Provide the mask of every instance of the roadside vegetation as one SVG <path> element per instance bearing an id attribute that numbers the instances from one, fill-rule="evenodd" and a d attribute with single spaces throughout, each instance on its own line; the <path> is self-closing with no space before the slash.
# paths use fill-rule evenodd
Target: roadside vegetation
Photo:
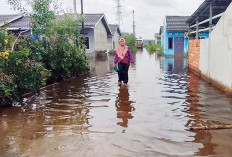
<path id="1" fill-rule="evenodd" d="M 83 43 L 83 37 L 80 33 L 80 29 L 79 25 L 82 19 L 74 20 L 63 15 L 62 20 L 55 17 L 55 13 L 49 9 L 50 0 L 35 0 L 32 5 L 33 13 L 25 13 L 26 11 L 21 8 L 17 8 L 23 10 L 25 15 L 30 16 L 33 34 L 40 38 L 40 40 L 34 40 L 27 36 L 23 35 L 15 36 L 7 33 L 5 28 L 0 28 L 0 105 L 12 104 L 14 102 L 22 100 L 23 94 L 31 92 L 35 93 L 39 92 L 41 87 L 48 84 L 64 80 L 71 77 L 80 75 L 88 70 L 88 64 L 85 55 Z M 10 5 L 19 6 L 17 1 L 11 1 Z"/>
<path id="2" fill-rule="evenodd" d="M 133 53 L 137 52 L 136 43 L 136 37 L 132 34 L 128 34 L 124 35 L 124 37 L 126 41 L 127 47 L 128 45 Z"/>
<path id="3" fill-rule="evenodd" d="M 150 53 L 150 54 L 155 53 L 158 55 L 163 55 L 163 50 L 161 46 L 161 45 L 153 43 L 154 42 L 149 42 L 149 43 L 145 45 L 146 50 Z"/>

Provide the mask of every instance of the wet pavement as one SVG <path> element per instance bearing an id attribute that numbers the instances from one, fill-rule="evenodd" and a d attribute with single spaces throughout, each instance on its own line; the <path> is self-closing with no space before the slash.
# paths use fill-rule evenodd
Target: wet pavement
<path id="1" fill-rule="evenodd" d="M 231 156 L 232 152 L 232 130 L 194 131 L 189 131 L 190 126 L 202 125 L 225 124 L 232 124 L 232 98 L 209 84 L 187 70 L 187 59 L 180 59 L 158 57 L 154 54 L 150 55 L 145 51 L 135 53 L 136 67 L 129 70 L 129 86 L 117 86 L 117 75 L 113 70 L 113 56 L 109 56 L 105 59 L 101 60 L 90 58 L 91 70 L 90 74 L 79 78 L 74 79 L 54 85 L 41 91 L 40 95 L 34 96 L 24 99 L 25 107 L 0 108 L 0 156 L 49 156 L 67 156 L 69 157 L 84 156 L 198 156 L 217 155 L 222 156 Z"/>

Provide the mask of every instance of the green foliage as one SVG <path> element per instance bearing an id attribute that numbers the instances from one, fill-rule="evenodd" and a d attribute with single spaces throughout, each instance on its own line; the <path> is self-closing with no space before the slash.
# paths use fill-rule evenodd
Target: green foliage
<path id="1" fill-rule="evenodd" d="M 10 104 L 15 100 L 19 100 L 18 95 L 16 92 L 16 87 L 13 82 L 13 76 L 8 76 L 2 72 L 2 69 L 0 69 L 1 70 L 0 75 L 0 105 L 3 104 Z M 2 59 L 3 59 L 1 56 L 0 60 L 1 66 L 0 64 L 1 68 L 3 64 Z"/>
<path id="2" fill-rule="evenodd" d="M 43 85 L 45 85 L 45 80 L 49 77 L 50 73 L 50 72 L 43 67 L 41 63 L 35 60 L 30 59 L 32 54 L 30 50 L 26 48 L 24 48 L 20 51 L 15 51 L 10 53 L 8 58 L 6 59 L 7 58 L 0 57 L 0 71 L 2 76 L 5 76 L 0 79 L 1 92 L 0 97 L 2 101 L 2 103 L 8 103 L 13 101 L 14 100 L 19 100 L 22 96 L 24 93 L 31 92 L 38 92 Z"/>
<path id="3" fill-rule="evenodd" d="M 128 34 L 124 35 L 124 37 L 126 41 L 127 46 L 129 46 L 132 52 L 135 53 L 137 51 L 136 44 L 136 37 L 132 34 Z"/>
<path id="4" fill-rule="evenodd" d="M 52 24 L 52 20 L 55 19 L 55 16 L 53 11 L 49 10 L 50 3 L 51 5 L 51 0 L 34 0 L 32 5 L 33 13 L 31 14 L 32 26 L 32 30 L 34 35 L 38 36 L 42 35 L 47 31 L 45 30 L 50 28 Z"/>
<path id="5" fill-rule="evenodd" d="M 4 27 L 2 28 L 0 28 L 0 52 L 3 52 L 10 49 L 12 44 L 15 39 L 16 38 L 12 35 L 8 35 L 7 32 L 6 32 Z"/>
<path id="6" fill-rule="evenodd" d="M 21 95 L 27 92 L 35 92 L 39 91 L 42 86 L 46 84 L 44 82 L 47 78 L 49 76 L 49 71 L 44 68 L 41 63 L 35 60 L 29 59 L 31 55 L 31 54 L 30 50 L 25 48 L 26 49 L 20 50 L 22 51 L 14 52 L 10 53 L 9 59 L 6 62 L 6 66 L 8 67 L 4 72 L 9 75 L 14 75 L 13 81 L 17 86 L 18 91 L 20 95 Z M 47 73 L 48 75 L 42 75 L 42 73 Z"/>
<path id="7" fill-rule="evenodd" d="M 66 19 L 59 21 L 61 20 L 56 20 L 52 22 L 52 28 L 47 31 L 43 40 L 44 47 L 44 51 L 42 51 L 42 55 L 43 61 L 44 62 L 47 69 L 51 70 L 52 74 L 52 78 L 51 76 L 52 81 L 63 80 L 63 79 L 71 77 L 81 73 L 87 70 L 88 65 L 86 59 L 84 51 L 81 47 L 81 43 L 83 43 L 83 39 L 80 34 L 78 34 L 80 31 L 79 25 L 80 21 L 74 21 L 71 19 L 67 17 L 64 18 Z M 77 40 L 80 46 L 80 47 L 78 47 L 74 44 Z"/>
<path id="8" fill-rule="evenodd" d="M 149 42 L 149 43 L 145 45 L 146 49 L 150 54 L 155 53 L 157 53 L 159 55 L 163 55 L 163 50 L 161 46 L 161 45 L 153 43 L 154 42 Z"/>
<path id="9" fill-rule="evenodd" d="M 88 64 L 85 55 L 83 43 L 84 43 L 84 39 L 82 35 L 80 35 L 80 22 L 82 19 L 74 21 L 70 18 L 66 17 L 62 20 L 55 19 L 54 12 L 48 9 L 51 3 L 51 0 L 36 0 L 32 1 L 32 6 L 33 12 L 31 13 L 27 12 L 22 6 L 20 0 L 8 0 L 9 3 L 15 8 L 19 10 L 26 16 L 30 16 L 32 24 L 33 35 L 43 36 L 43 39 L 38 41 L 33 40 L 25 36 L 21 36 L 17 41 L 14 47 L 14 51 L 10 52 L 12 46 L 16 39 L 13 35 L 8 35 L 5 29 L 0 29 L 0 104 L 8 104 L 21 99 L 23 94 L 29 92 L 38 92 L 42 86 L 48 82 L 50 83 L 68 78 L 85 72 L 88 68 Z"/>

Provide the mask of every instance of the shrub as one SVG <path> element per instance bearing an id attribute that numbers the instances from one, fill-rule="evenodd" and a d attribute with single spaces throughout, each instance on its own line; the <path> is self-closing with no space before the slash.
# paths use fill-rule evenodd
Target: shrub
<path id="1" fill-rule="evenodd" d="M 137 51 L 136 44 L 136 37 L 132 34 L 128 34 L 124 35 L 124 37 L 126 41 L 127 46 L 129 46 L 132 52 L 135 53 Z"/>
<path id="2" fill-rule="evenodd" d="M 75 76 L 87 70 L 88 66 L 84 51 L 82 48 L 83 39 L 79 33 L 80 31 L 79 25 L 80 21 L 75 21 L 67 17 L 64 18 L 66 19 L 59 21 L 61 20 L 54 20 L 52 24 L 52 26 L 46 33 L 44 38 L 43 39 L 43 44 L 44 50 L 41 54 L 43 59 L 42 60 L 44 63 L 46 68 L 50 70 L 52 74 L 50 81 L 55 82 L 53 81 L 58 81 L 63 80 L 70 77 Z M 78 43 L 78 46 L 75 44 Z"/>
<path id="3" fill-rule="evenodd" d="M 0 81 L 1 92 L 0 97 L 0 101 L 5 104 L 20 100 L 22 97 L 22 95 L 28 92 L 34 92 L 34 93 L 38 92 L 43 85 L 45 85 L 45 81 L 49 76 L 50 72 L 43 67 L 41 63 L 35 60 L 33 60 L 29 59 L 31 54 L 31 53 L 28 49 L 24 49 L 21 51 L 15 51 L 10 53 L 8 57 L 9 58 L 0 57 L 0 63 L 1 61 L 0 67 L 1 75 L 4 76 Z"/>
<path id="4" fill-rule="evenodd" d="M 11 104 L 13 101 L 18 100 L 19 100 L 18 94 L 16 92 L 16 86 L 13 82 L 12 80 L 12 76 L 8 76 L 3 73 L 0 73 L 0 104 Z"/>
<path id="5" fill-rule="evenodd" d="M 149 42 L 149 43 L 145 45 L 147 46 L 145 46 L 147 51 L 150 53 L 157 53 L 159 55 L 163 55 L 163 50 L 161 46 L 161 45 L 153 43 L 154 42 Z"/>

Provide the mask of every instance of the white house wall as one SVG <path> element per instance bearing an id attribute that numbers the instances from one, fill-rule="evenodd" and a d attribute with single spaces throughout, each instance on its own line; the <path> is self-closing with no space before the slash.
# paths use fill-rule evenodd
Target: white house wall
<path id="1" fill-rule="evenodd" d="M 107 32 L 104 25 L 103 24 L 101 20 L 96 26 L 95 29 L 94 33 L 95 45 L 95 50 L 98 51 L 103 51 L 107 50 Z"/>
<path id="2" fill-rule="evenodd" d="M 201 44 L 200 53 L 200 69 L 201 73 L 222 84 L 231 89 L 232 89 L 232 2 L 231 4 L 227 9 L 211 33 L 209 38 L 208 41 L 204 40 Z M 208 48 L 207 45 L 207 41 L 208 43 Z"/>
<path id="3" fill-rule="evenodd" d="M 89 38 L 89 49 L 86 49 L 86 53 L 91 53 L 95 51 L 95 47 L 94 36 L 94 29 L 92 28 L 86 28 L 85 31 L 85 36 Z"/>
<path id="4" fill-rule="evenodd" d="M 108 44 L 107 48 L 108 50 L 112 50 L 113 48 L 113 39 L 112 38 L 114 37 L 111 37 L 107 39 L 107 46 Z"/>

